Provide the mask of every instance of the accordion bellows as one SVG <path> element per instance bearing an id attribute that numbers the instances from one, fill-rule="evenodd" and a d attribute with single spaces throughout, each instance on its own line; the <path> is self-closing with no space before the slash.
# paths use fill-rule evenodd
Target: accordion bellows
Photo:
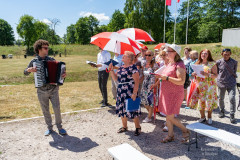
<path id="1" fill-rule="evenodd" d="M 37 71 L 37 72 L 34 73 L 35 85 L 36 89 L 37 88 L 47 85 L 45 84 L 59 85 L 63 85 L 64 79 L 65 78 L 62 78 L 63 73 L 66 71 L 66 67 L 64 62 L 54 61 L 42 61 L 36 60 L 38 61 L 33 62 L 33 67 L 36 67 Z"/>

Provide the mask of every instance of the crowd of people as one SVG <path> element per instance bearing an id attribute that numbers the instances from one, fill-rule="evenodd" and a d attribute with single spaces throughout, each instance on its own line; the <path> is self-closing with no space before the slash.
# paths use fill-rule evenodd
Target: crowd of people
<path id="1" fill-rule="evenodd" d="M 141 54 L 136 55 L 129 51 L 125 51 L 124 55 L 117 54 L 116 52 L 113 59 L 117 64 L 110 63 L 108 66 L 106 62 L 111 61 L 111 54 L 99 48 L 100 51 L 97 56 L 97 64 L 93 67 L 98 67 L 98 78 L 99 86 L 102 96 L 102 100 L 100 103 L 102 107 L 111 106 L 108 102 L 107 85 L 109 74 L 112 80 L 112 91 L 113 97 L 116 101 L 116 114 L 122 119 L 122 125 L 116 133 L 122 133 L 127 131 L 128 127 L 127 123 L 128 119 L 133 119 L 136 129 L 134 135 L 137 136 L 141 134 L 141 123 L 139 117 L 141 114 L 141 107 L 147 108 L 147 116 L 143 119 L 142 123 L 150 123 L 153 119 L 154 111 L 166 117 L 166 121 L 163 127 L 163 131 L 168 132 L 168 136 L 161 140 L 163 144 L 174 140 L 174 132 L 173 127 L 174 125 L 182 130 L 182 143 L 189 141 L 190 132 L 181 122 L 178 118 L 182 104 L 185 100 L 190 108 L 200 110 L 200 115 L 199 122 L 203 123 L 207 122 L 210 126 L 213 122 L 212 117 L 212 111 L 219 106 L 219 117 L 222 118 L 225 116 L 225 111 L 224 100 L 226 91 L 228 92 L 230 103 L 230 119 L 231 123 L 236 123 L 235 115 L 236 107 L 236 102 L 235 98 L 236 92 L 236 76 L 238 62 L 231 58 L 231 49 L 222 49 L 222 59 L 215 61 L 212 57 L 211 51 L 207 49 L 203 49 L 200 53 L 188 47 L 184 48 L 184 56 L 182 59 L 180 54 L 181 50 L 180 46 L 173 44 L 165 44 L 158 50 L 153 51 L 148 50 L 147 46 L 142 47 Z M 62 127 L 62 122 L 60 110 L 59 93 L 59 86 L 47 84 L 37 89 L 38 97 L 41 107 L 48 129 L 45 133 L 46 136 L 50 135 L 53 131 L 52 119 L 49 110 L 49 100 L 51 101 L 54 111 L 56 124 L 60 134 L 64 135 L 68 133 Z M 24 71 L 24 75 L 28 75 L 32 72 L 36 72 L 36 68 L 32 65 L 34 61 L 50 61 L 55 59 L 48 57 L 48 50 L 49 42 L 42 40 L 37 40 L 34 45 L 34 49 L 37 54 L 36 58 L 32 60 Z M 141 99 L 139 107 L 134 110 L 127 108 L 126 100 L 131 99 L 134 101 L 139 98 Z M 200 72 L 201 76 L 194 70 L 193 65 L 201 65 L 204 69 Z M 195 84 L 196 88 L 191 94 L 187 93 L 188 88 Z M 155 73 L 161 68 L 161 74 Z M 206 119 L 205 115 L 205 111 L 209 112 Z M 61 76 L 66 77 L 66 72 Z"/>
<path id="2" fill-rule="evenodd" d="M 129 118 L 134 120 L 136 129 L 135 134 L 136 136 L 140 134 L 141 130 L 139 119 L 141 112 L 141 107 L 137 110 L 130 112 L 126 109 L 126 105 L 125 101 L 129 98 L 136 99 L 137 96 L 141 98 L 141 106 L 146 108 L 148 113 L 146 118 L 143 119 L 142 123 L 150 123 L 153 119 L 153 113 L 156 109 L 161 115 L 166 117 L 166 121 L 164 125 L 163 131 L 168 132 L 168 136 L 162 140 L 162 143 L 170 142 L 174 140 L 174 136 L 173 127 L 174 125 L 181 129 L 183 134 L 182 142 L 188 141 L 190 133 L 177 117 L 178 117 L 183 102 L 188 100 L 187 106 L 193 109 L 197 109 L 200 113 L 200 117 L 198 121 L 202 123 L 207 122 L 210 126 L 213 122 L 212 117 L 212 111 L 219 107 L 219 117 L 223 118 L 225 115 L 224 97 L 227 90 L 229 94 L 230 104 L 230 120 L 232 124 L 236 122 L 235 116 L 236 106 L 235 96 L 236 94 L 237 61 L 231 58 L 231 49 L 225 49 L 221 51 L 222 59 L 215 61 L 212 57 L 211 51 L 207 49 L 204 49 L 199 53 L 189 47 L 184 47 L 184 57 L 180 57 L 181 47 L 174 44 L 165 44 L 160 49 L 153 52 L 145 46 L 141 48 L 141 54 L 134 55 L 132 52 L 126 51 L 122 58 L 117 59 L 117 61 L 120 65 L 116 66 L 110 65 L 104 67 L 109 70 L 112 80 L 112 86 L 116 92 L 112 92 L 114 99 L 116 99 L 116 112 L 122 120 L 122 126 L 118 131 L 118 133 L 126 132 L 128 130 L 127 123 L 127 119 Z M 203 76 L 200 76 L 193 70 L 192 65 L 199 65 L 203 66 L 203 70 L 199 73 Z M 161 67 L 165 67 L 160 75 L 153 73 Z M 189 89 L 193 83 L 196 87 L 189 97 Z M 206 119 L 205 110 L 208 114 Z M 115 52 L 115 56 L 121 56 L 116 53 Z M 217 88 L 219 94 L 217 96 Z M 103 52 L 100 48 L 100 53 Z"/>

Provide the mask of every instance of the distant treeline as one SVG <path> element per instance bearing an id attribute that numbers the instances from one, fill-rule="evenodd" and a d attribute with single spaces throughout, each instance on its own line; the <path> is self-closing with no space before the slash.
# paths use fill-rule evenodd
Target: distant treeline
<path id="1" fill-rule="evenodd" d="M 69 25 L 66 29 L 66 33 L 62 38 L 55 33 L 55 25 L 61 25 L 59 19 L 52 19 L 50 24 L 46 24 L 29 15 L 25 15 L 20 18 L 17 28 L 17 31 L 22 40 L 15 40 L 12 27 L 8 23 L 8 22 L 0 18 L 0 45 L 13 45 L 14 43 L 21 45 L 26 45 L 28 49 L 36 40 L 41 38 L 49 41 L 52 45 L 61 43 L 70 44 L 89 44 L 91 36 L 101 32 L 108 31 L 112 32 L 117 31 L 123 28 L 128 28 L 133 27 L 142 29 L 150 33 L 156 42 L 163 42 L 164 22 L 164 10 L 165 0 L 126 0 L 123 14 L 118 10 L 116 9 L 107 25 L 100 25 L 96 17 L 91 15 L 87 17 L 82 17 L 74 24 Z M 192 44 L 203 43 L 214 43 L 221 42 L 222 34 L 223 29 L 240 27 L 240 0 L 189 0 L 189 20 L 188 43 Z M 187 0 L 179 7 L 176 28 L 176 44 L 185 44 L 186 27 L 187 17 Z M 167 7 L 166 16 L 166 42 L 171 43 L 173 42 L 174 28 L 174 18 L 170 16 L 170 12 Z"/>

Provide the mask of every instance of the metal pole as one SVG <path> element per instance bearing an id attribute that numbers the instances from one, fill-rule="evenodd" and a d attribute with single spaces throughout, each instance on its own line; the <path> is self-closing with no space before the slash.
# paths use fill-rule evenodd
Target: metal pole
<path id="1" fill-rule="evenodd" d="M 176 8 L 175 17 L 174 30 L 174 43 L 175 45 L 175 41 L 176 29 L 176 22 L 177 8 L 177 0 L 176 1 Z"/>
<path id="2" fill-rule="evenodd" d="M 186 44 L 188 44 L 188 27 L 189 13 L 189 0 L 188 0 L 187 13 L 187 17 L 186 30 Z"/>
<path id="3" fill-rule="evenodd" d="M 165 43 L 165 26 L 166 12 L 166 0 L 165 0 L 165 4 L 164 17 L 164 30 L 163 43 Z"/>

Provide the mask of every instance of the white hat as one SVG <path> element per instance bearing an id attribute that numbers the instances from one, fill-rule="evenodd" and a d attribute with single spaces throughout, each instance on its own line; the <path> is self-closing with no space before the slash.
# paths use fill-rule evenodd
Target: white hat
<path id="1" fill-rule="evenodd" d="M 165 49 L 169 47 L 171 48 L 178 53 L 179 57 L 180 56 L 181 48 L 182 47 L 175 44 L 166 44 L 166 47 L 164 50 L 166 53 L 167 49 Z"/>

